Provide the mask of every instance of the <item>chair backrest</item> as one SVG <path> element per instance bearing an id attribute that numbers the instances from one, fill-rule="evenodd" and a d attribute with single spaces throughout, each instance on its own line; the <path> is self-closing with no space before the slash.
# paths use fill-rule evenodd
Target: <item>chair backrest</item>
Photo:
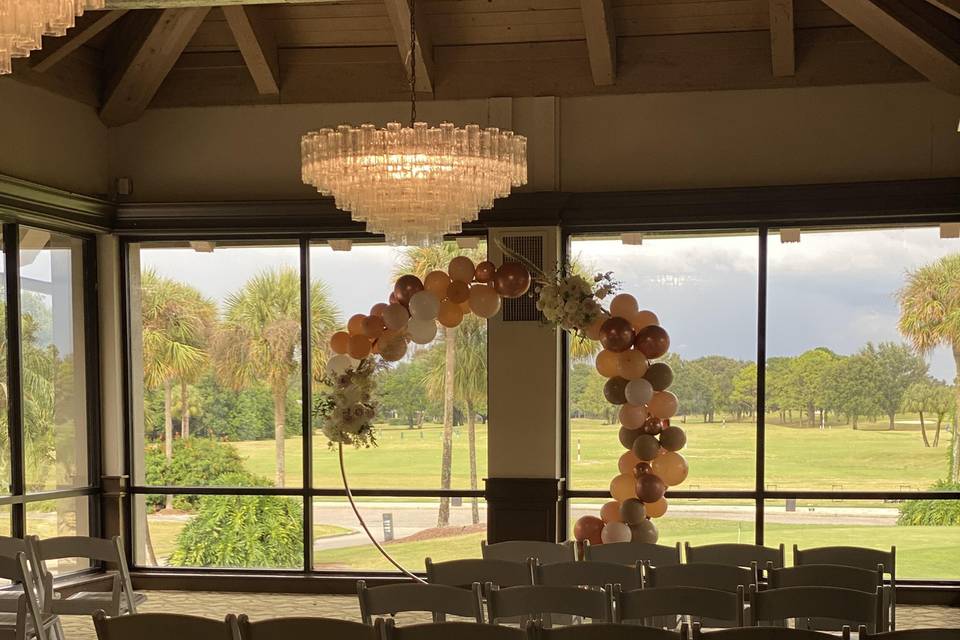
<path id="1" fill-rule="evenodd" d="M 45 586 L 48 597 L 52 597 L 52 577 L 45 564 L 49 560 L 55 560 L 65 558 L 84 558 L 97 562 L 109 563 L 115 567 L 119 576 L 119 584 L 115 587 L 120 590 L 116 595 L 118 603 L 121 591 L 127 606 L 127 611 L 132 614 L 137 613 L 132 580 L 126 560 L 122 540 L 118 535 L 109 539 L 81 536 L 66 536 L 43 539 L 31 535 L 29 542 L 37 561 L 41 580 Z"/>
<path id="2" fill-rule="evenodd" d="M 650 567 L 646 569 L 645 585 L 649 587 L 695 587 L 725 591 L 729 593 L 736 593 L 739 586 L 745 590 L 756 581 L 756 575 L 754 570 L 732 565 L 704 563 L 695 563 L 672 566 Z"/>
<path id="3" fill-rule="evenodd" d="M 693 640 L 840 640 L 840 636 L 811 630 L 780 627 L 748 627 L 701 632 L 699 625 L 694 624 L 692 635 Z M 842 635 L 842 640 L 849 640 L 849 629 Z"/>
<path id="4" fill-rule="evenodd" d="M 631 542 L 623 542 L 598 545 L 585 544 L 584 551 L 585 560 L 631 565 L 641 562 L 650 566 L 673 566 L 681 563 L 681 548 L 678 542 L 675 547 L 647 543 Z"/>
<path id="5" fill-rule="evenodd" d="M 28 587 L 35 582 L 27 561 L 27 555 L 23 552 L 19 552 L 13 557 L 0 556 L 0 577 L 9 581 L 25 585 L 22 595 L 18 599 L 7 601 L 11 608 L 3 611 L 16 613 L 16 623 L 18 631 L 24 631 L 28 626 L 34 629 L 38 638 L 42 636 L 42 612 L 43 608 L 42 591 Z"/>
<path id="6" fill-rule="evenodd" d="M 529 585 L 533 583 L 530 565 L 527 561 L 519 562 L 495 559 L 466 559 L 435 563 L 427 557 L 426 564 L 427 581 L 432 584 L 440 584 L 461 587 L 471 587 L 474 582 L 482 584 L 490 583 L 503 587 L 523 585 Z"/>
<path id="7" fill-rule="evenodd" d="M 487 593 L 487 605 L 490 623 L 496 624 L 500 620 L 521 616 L 536 618 L 551 614 L 563 614 L 590 618 L 594 621 L 608 622 L 612 619 L 610 593 L 605 589 L 599 591 L 565 586 L 547 586 L 541 585 L 509 587 L 500 589 L 488 584 Z"/>
<path id="8" fill-rule="evenodd" d="M 834 587 L 874 593 L 882 584 L 882 575 L 878 569 L 871 570 L 848 566 L 838 565 L 809 564 L 786 568 L 773 568 L 768 564 L 768 579 L 770 588 L 779 588 L 809 586 Z"/>
<path id="9" fill-rule="evenodd" d="M 511 541 L 489 544 L 485 540 L 481 542 L 482 558 L 487 559 L 494 559 L 518 562 L 525 562 L 530 558 L 534 558 L 542 564 L 548 564 L 560 562 L 576 561 L 576 545 L 572 542 L 556 543 L 540 541 Z"/>
<path id="10" fill-rule="evenodd" d="M 777 548 L 746 544 L 717 544 L 698 546 L 691 546 L 688 541 L 685 545 L 685 558 L 687 563 L 704 563 L 732 565 L 749 568 L 755 563 L 757 567 L 764 568 L 771 562 L 776 569 L 784 567 L 785 552 L 783 543 Z"/>
<path id="11" fill-rule="evenodd" d="M 955 640 L 959 637 L 957 628 L 915 629 L 894 631 L 881 633 L 870 633 L 865 626 L 861 626 L 858 635 L 858 640 Z"/>
<path id="12" fill-rule="evenodd" d="M 510 627 L 462 622 L 447 622 L 409 625 L 397 627 L 392 620 L 377 619 L 377 628 L 384 640 L 528 640 L 528 635 L 524 630 Z"/>
<path id="13" fill-rule="evenodd" d="M 0 536 L 0 557 L 15 559 L 18 553 L 24 553 L 30 570 L 30 577 L 33 581 L 32 588 L 38 591 L 42 590 L 42 581 L 40 577 L 40 568 L 35 553 L 35 549 L 30 539 L 26 539 Z"/>
<path id="14" fill-rule="evenodd" d="M 639 562 L 632 566 L 603 562 L 589 561 L 569 562 L 540 565 L 531 560 L 535 578 L 535 584 L 553 586 L 586 586 L 601 587 L 619 584 L 625 590 L 637 589 L 641 587 L 641 566 Z"/>
<path id="15" fill-rule="evenodd" d="M 892 546 L 890 550 L 886 551 L 862 547 L 842 546 L 821 547 L 801 550 L 794 544 L 793 551 L 793 562 L 795 566 L 811 564 L 827 564 L 848 566 L 870 570 L 876 570 L 877 566 L 882 564 L 884 573 L 889 574 L 892 580 L 896 580 L 896 547 Z"/>
<path id="16" fill-rule="evenodd" d="M 659 616 L 685 615 L 727 621 L 742 627 L 744 606 L 744 588 L 740 587 L 732 593 L 728 591 L 700 587 L 680 586 L 672 586 L 625 591 L 614 588 L 615 607 L 618 621 L 637 620 L 645 620 Z"/>
<path id="17" fill-rule="evenodd" d="M 832 587 L 790 587 L 757 591 L 756 587 L 752 586 L 751 600 L 753 625 L 758 626 L 762 623 L 771 622 L 781 623 L 787 619 L 826 618 L 843 622 L 852 626 L 863 624 L 870 629 L 876 629 L 881 619 L 882 600 L 879 589 L 872 593 Z"/>
<path id="18" fill-rule="evenodd" d="M 441 622 L 447 614 L 472 618 L 479 623 L 483 622 L 480 588 L 478 583 L 473 583 L 471 591 L 452 586 L 437 584 L 404 583 L 368 588 L 364 581 L 358 581 L 357 585 L 359 605 L 363 624 L 373 625 L 373 616 L 382 615 L 392 615 L 403 612 L 429 612 L 433 614 L 434 622 Z"/>
<path id="19" fill-rule="evenodd" d="M 236 618 L 233 614 L 227 615 L 224 621 L 188 615 L 161 613 L 150 613 L 108 618 L 101 610 L 93 615 L 98 640 L 128 640 L 132 638 L 139 640 L 168 640 L 172 638 L 179 640 L 241 640 Z"/>
<path id="20" fill-rule="evenodd" d="M 609 623 L 570 626 L 551 629 L 535 628 L 533 636 L 539 640 L 684 640 L 684 635 L 680 632 L 650 627 Z"/>
<path id="21" fill-rule="evenodd" d="M 238 624 L 243 640 L 313 640 L 317 638 L 335 638 L 339 640 L 380 640 L 380 635 L 373 627 L 352 621 L 314 617 L 293 617 L 269 619 L 251 622 L 245 613 L 238 618 Z"/>

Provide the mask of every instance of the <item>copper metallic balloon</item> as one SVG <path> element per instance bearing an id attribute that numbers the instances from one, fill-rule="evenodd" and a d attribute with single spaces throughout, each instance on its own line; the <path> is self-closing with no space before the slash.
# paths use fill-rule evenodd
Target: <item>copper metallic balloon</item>
<path id="1" fill-rule="evenodd" d="M 645 504 L 647 516 L 651 518 L 658 518 L 663 516 L 666 512 L 668 508 L 668 501 L 664 497 L 653 503 Z"/>
<path id="2" fill-rule="evenodd" d="M 527 268 L 522 264 L 518 262 L 506 262 L 496 270 L 493 281 L 497 292 L 504 298 L 518 298 L 526 294 L 530 287 L 531 281 L 531 277 Z"/>
<path id="3" fill-rule="evenodd" d="M 347 325 L 347 330 L 350 335 L 361 335 L 364 331 L 364 323 L 366 316 L 362 314 L 355 314 L 349 318 Z"/>
<path id="4" fill-rule="evenodd" d="M 637 543 L 654 544 L 658 541 L 659 537 L 657 527 L 649 519 L 635 525 L 630 525 L 631 535 L 631 542 Z"/>
<path id="5" fill-rule="evenodd" d="M 630 450 L 634 441 L 639 435 L 641 435 L 639 431 L 626 429 L 621 427 L 618 433 L 619 440 L 623 447 Z"/>
<path id="6" fill-rule="evenodd" d="M 686 445 L 687 439 L 684 430 L 676 426 L 671 426 L 662 430 L 660 434 L 660 443 L 663 448 L 675 452 L 680 450 Z"/>
<path id="7" fill-rule="evenodd" d="M 621 504 L 617 501 L 609 501 L 602 506 L 600 512 L 600 517 L 604 523 L 617 522 L 622 522 L 621 515 Z"/>
<path id="8" fill-rule="evenodd" d="M 349 333 L 341 331 L 333 334 L 330 339 L 330 347 L 332 352 L 336 354 L 346 354 L 349 349 Z"/>
<path id="9" fill-rule="evenodd" d="M 610 484 L 610 493 L 614 500 L 622 502 L 630 498 L 637 497 L 636 492 L 636 480 L 633 474 L 620 474 L 613 478 Z"/>
<path id="10" fill-rule="evenodd" d="M 448 272 L 452 280 L 468 283 L 472 282 L 474 277 L 476 268 L 471 259 L 465 256 L 457 256 L 451 260 L 448 266 Z"/>
<path id="11" fill-rule="evenodd" d="M 370 315 L 364 318 L 363 325 L 363 334 L 372 340 L 377 340 L 382 334 L 386 328 L 385 322 L 381 316 Z"/>
<path id="12" fill-rule="evenodd" d="M 616 405 L 621 405 L 626 403 L 625 391 L 628 381 L 618 376 L 616 376 L 606 381 L 603 390 L 605 399 L 610 403 Z"/>
<path id="13" fill-rule="evenodd" d="M 589 541 L 591 545 L 603 544 L 601 536 L 604 525 L 603 521 L 599 518 L 595 516 L 585 515 L 578 519 L 574 526 L 574 537 L 578 542 Z"/>
<path id="14" fill-rule="evenodd" d="M 641 461 L 636 464 L 634 468 L 634 475 L 639 476 L 652 470 L 652 465 L 648 462 Z"/>
<path id="15" fill-rule="evenodd" d="M 468 302 L 469 298 L 469 285 L 466 283 L 458 280 L 454 280 L 449 285 L 446 292 L 446 298 L 451 301 L 459 304 Z"/>
<path id="16" fill-rule="evenodd" d="M 645 434 L 640 434 L 633 443 L 631 449 L 636 457 L 643 461 L 652 461 L 657 457 L 660 449 L 659 441 L 653 436 Z"/>
<path id="17" fill-rule="evenodd" d="M 359 360 L 367 357 L 370 355 L 372 346 L 370 339 L 366 336 L 361 334 L 359 335 L 351 335 L 349 339 L 349 348 L 348 353 L 351 357 Z"/>
<path id="18" fill-rule="evenodd" d="M 424 279 L 423 284 L 425 289 L 433 293 L 440 301 L 446 297 L 447 289 L 452 279 L 444 272 L 439 270 L 429 272 Z"/>
<path id="19" fill-rule="evenodd" d="M 657 325 L 649 325 L 639 330 L 636 334 L 634 344 L 636 348 L 643 353 L 650 359 L 658 358 L 664 355 L 668 352 L 670 345 L 670 341 L 669 336 L 663 328 Z"/>
<path id="20" fill-rule="evenodd" d="M 611 317 L 604 322 L 601 326 L 600 335 L 600 341 L 604 348 L 616 352 L 620 352 L 625 351 L 631 347 L 634 339 L 634 333 L 629 322 L 623 318 L 615 317 Z"/>
<path id="21" fill-rule="evenodd" d="M 648 417 L 644 424 L 640 429 L 639 432 L 654 436 L 659 435 L 664 427 L 663 421 L 655 416 L 649 414 L 649 408 L 648 411 Z"/>
<path id="22" fill-rule="evenodd" d="M 618 459 L 618 468 L 621 474 L 626 474 L 633 473 L 636 466 L 641 461 L 629 450 Z"/>
<path id="23" fill-rule="evenodd" d="M 668 388 L 672 384 L 674 377 L 671 367 L 666 362 L 654 362 L 648 367 L 643 377 L 650 383 L 655 391 L 662 391 Z"/>
<path id="24" fill-rule="evenodd" d="M 646 519 L 645 505 L 638 498 L 630 498 L 619 504 L 619 521 L 629 524 L 638 524 Z"/>
<path id="25" fill-rule="evenodd" d="M 618 416 L 621 424 L 624 428 L 635 430 L 642 428 L 646 421 L 648 416 L 648 412 L 646 406 L 639 405 L 624 404 L 621 408 Z"/>
<path id="26" fill-rule="evenodd" d="M 482 261 L 476 265 L 475 274 L 475 281 L 482 283 L 490 283 L 493 279 L 496 271 L 496 267 L 491 261 Z"/>
<path id="27" fill-rule="evenodd" d="M 371 309 L 369 315 L 374 316 L 382 316 L 388 305 L 387 303 L 376 303 Z"/>
<path id="28" fill-rule="evenodd" d="M 394 293 L 398 302 L 404 305 L 408 305 L 410 300 L 414 294 L 424 289 L 423 283 L 416 275 L 408 274 L 400 277 L 396 282 L 394 289 Z"/>
<path id="29" fill-rule="evenodd" d="M 653 503 L 663 498 L 666 488 L 664 481 L 658 476 L 653 473 L 647 473 L 637 477 L 636 482 L 636 495 L 643 503 Z"/>
<path id="30" fill-rule="evenodd" d="M 619 371 L 619 353 L 603 349 L 597 355 L 595 363 L 597 371 L 603 376 L 609 378 L 617 376 Z"/>
<path id="31" fill-rule="evenodd" d="M 653 473 L 660 477 L 667 486 L 676 486 L 684 482 L 688 476 L 689 470 L 688 464 L 685 459 L 681 454 L 674 452 L 668 452 L 663 455 L 658 457 L 651 463 Z"/>
<path id="32" fill-rule="evenodd" d="M 667 419 L 673 417 L 678 412 L 678 399 L 674 394 L 668 391 L 661 391 L 655 393 L 648 404 L 648 409 L 650 414 L 662 419 Z"/>

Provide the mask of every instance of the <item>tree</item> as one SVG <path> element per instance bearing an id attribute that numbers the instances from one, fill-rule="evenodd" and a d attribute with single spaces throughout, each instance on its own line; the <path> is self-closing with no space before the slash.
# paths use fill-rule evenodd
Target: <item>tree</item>
<path id="1" fill-rule="evenodd" d="M 960 288 L 957 284 L 960 280 L 960 254 L 953 254 L 907 274 L 906 284 L 898 293 L 900 309 L 899 329 L 902 335 L 911 341 L 913 348 L 921 355 L 925 355 L 941 344 L 952 350 L 956 372 L 960 375 Z M 960 434 L 955 423 L 952 441 L 950 479 L 954 482 L 960 481 Z M 960 385 L 955 385 L 955 401 L 960 411 Z"/>
<path id="2" fill-rule="evenodd" d="M 924 413 L 928 411 L 929 395 L 930 387 L 927 381 L 913 383 L 904 393 L 902 402 L 903 410 L 907 412 L 915 412 L 919 414 L 922 438 L 926 448 L 931 446 L 926 429 Z"/>
<path id="3" fill-rule="evenodd" d="M 454 376 L 457 359 L 457 328 L 444 328 L 444 371 L 443 404 L 444 410 L 441 462 L 441 488 L 446 490 L 451 488 L 453 423 L 455 394 Z M 444 243 L 425 247 L 412 247 L 407 249 L 396 267 L 394 277 L 411 273 L 423 280 L 428 273 L 435 270 L 447 270 L 450 260 L 459 255 L 465 255 L 475 262 L 483 260 L 485 250 L 480 249 L 468 250 L 461 250 L 453 243 Z M 449 523 L 450 498 L 441 497 L 438 513 L 438 527 L 446 527 Z M 470 449 L 475 452 L 475 444 L 471 444 Z M 475 466 L 475 459 L 470 465 Z"/>
<path id="4" fill-rule="evenodd" d="M 844 416 L 851 425 L 852 429 L 857 430 L 860 416 L 877 415 L 881 409 L 880 393 L 877 384 L 879 377 L 876 360 L 861 354 L 838 358 L 827 372 L 827 380 L 824 392 L 824 401 L 827 407 Z"/>
<path id="5" fill-rule="evenodd" d="M 756 406 L 757 398 L 757 367 L 755 363 L 750 363 L 738 370 L 732 381 L 732 390 L 730 396 L 730 404 L 739 417 L 744 413 L 751 416 Z"/>
<path id="6" fill-rule="evenodd" d="M 903 400 L 903 407 L 905 411 L 919 413 L 922 437 L 926 447 L 937 447 L 943 420 L 953 410 L 953 395 L 949 387 L 941 382 L 929 378 L 919 382 L 914 383 L 906 390 Z M 936 430 L 932 446 L 928 438 L 924 413 L 933 413 L 936 417 Z"/>
<path id="7" fill-rule="evenodd" d="M 806 411 L 809 427 L 818 425 L 816 414 L 819 409 L 821 422 L 825 421 L 826 390 L 830 372 L 838 357 L 831 351 L 823 346 L 807 351 L 791 361 L 789 369 L 785 382 L 787 386 L 786 395 L 798 402 L 798 407 Z"/>
<path id="8" fill-rule="evenodd" d="M 798 401 L 794 394 L 794 390 L 790 384 L 790 371 L 793 358 L 787 357 L 774 357 L 767 359 L 765 377 L 766 383 L 765 404 L 764 411 L 777 411 L 780 415 L 781 423 L 786 423 L 788 412 L 798 405 Z"/>
<path id="9" fill-rule="evenodd" d="M 889 430 L 894 430 L 896 413 L 902 405 L 905 392 L 911 384 L 924 380 L 927 374 L 927 366 L 923 359 L 913 353 L 906 345 L 885 342 L 875 346 L 869 342 L 859 353 L 873 360 L 876 366 L 874 371 L 880 409 L 886 414 L 889 420 Z"/>
<path id="10" fill-rule="evenodd" d="M 245 389 L 262 381 L 269 385 L 273 400 L 276 477 L 276 486 L 283 487 L 285 483 L 285 439 L 288 389 L 300 366 L 300 274 L 292 266 L 262 271 L 226 300 L 223 322 L 214 342 L 214 361 L 217 373 L 229 386 L 237 390 Z M 328 338 L 338 325 L 339 312 L 329 299 L 326 286 L 317 280 L 310 284 L 311 306 L 312 376 L 319 379 L 325 367 Z"/>
<path id="11" fill-rule="evenodd" d="M 426 404 L 421 387 L 425 375 L 424 358 L 414 357 L 411 361 L 400 363 L 396 366 L 379 373 L 377 386 L 378 406 L 381 412 L 392 412 L 404 420 L 410 429 L 421 423 Z"/>

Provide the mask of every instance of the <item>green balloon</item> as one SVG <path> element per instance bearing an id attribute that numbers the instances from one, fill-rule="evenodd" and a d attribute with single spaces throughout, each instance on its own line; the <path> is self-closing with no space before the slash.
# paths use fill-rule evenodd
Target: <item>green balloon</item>
<path id="1" fill-rule="evenodd" d="M 671 368 L 666 362 L 657 362 L 650 365 L 644 375 L 644 377 L 652 386 L 655 391 L 662 391 L 666 389 L 672 384 L 674 376 Z"/>

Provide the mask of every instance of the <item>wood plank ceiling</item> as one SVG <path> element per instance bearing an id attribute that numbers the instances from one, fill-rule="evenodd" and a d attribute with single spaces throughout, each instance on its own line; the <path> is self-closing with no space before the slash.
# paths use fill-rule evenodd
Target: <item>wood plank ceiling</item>
<path id="1" fill-rule="evenodd" d="M 448 99 L 732 89 L 930 80 L 946 91 L 960 94 L 960 21 L 954 0 L 418 0 L 417 87 L 424 99 Z M 106 124 L 119 125 L 136 120 L 146 108 L 235 104 L 402 100 L 409 94 L 407 75 L 410 23 L 407 0 L 352 0 L 263 4 L 261 0 L 221 0 L 210 10 L 210 0 L 108 0 L 108 11 L 87 14 L 65 38 L 45 39 L 44 50 L 17 66 L 14 79 L 42 85 L 98 107 Z"/>

